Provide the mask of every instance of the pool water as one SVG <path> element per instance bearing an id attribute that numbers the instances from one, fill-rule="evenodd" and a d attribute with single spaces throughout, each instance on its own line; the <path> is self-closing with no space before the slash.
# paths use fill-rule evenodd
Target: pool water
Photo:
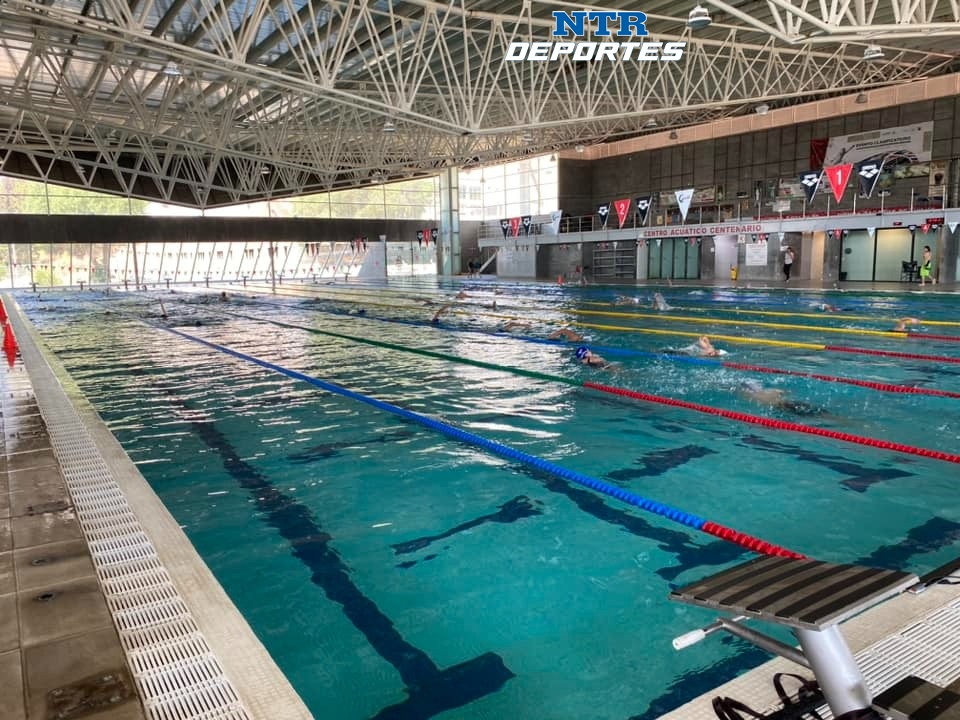
<path id="1" fill-rule="evenodd" d="M 340 720 L 371 718 L 653 719 L 766 658 L 741 642 L 713 638 L 681 653 L 672 650 L 670 639 L 711 620 L 710 613 L 667 602 L 669 590 L 751 557 L 742 549 L 363 403 L 318 388 L 170 332 L 161 325 L 442 421 L 507 446 L 822 560 L 859 563 L 923 572 L 957 555 L 960 535 L 956 463 L 738 422 L 724 417 L 603 394 L 569 383 L 587 381 L 949 453 L 960 447 L 960 398 L 894 393 L 803 377 L 757 373 L 652 356 L 708 333 L 733 362 L 960 393 L 960 343 L 864 333 L 892 328 L 892 317 L 919 317 L 918 334 L 960 335 L 960 326 L 927 324 L 959 317 L 960 298 L 949 295 L 821 294 L 777 291 L 662 289 L 674 311 L 612 305 L 620 288 L 557 288 L 521 283 L 469 282 L 466 297 L 430 327 L 429 317 L 463 285 L 421 282 L 386 286 L 294 286 L 254 297 L 254 287 L 224 303 L 195 293 L 26 295 L 17 299 L 184 530 L 315 716 Z M 605 372 L 573 361 L 574 345 L 542 342 L 557 322 L 570 322 L 591 347 L 620 365 Z M 753 401 L 741 386 L 748 377 L 816 410 L 803 417 Z M 825 351 L 824 344 L 938 357 L 941 361 Z M 531 324 L 510 334 L 495 332 L 508 316 Z M 813 306 L 826 300 L 844 311 L 818 313 Z M 456 362 L 449 356 L 502 366 L 503 370 Z M 511 368 L 553 376 L 570 382 L 509 372 Z M 169 321 L 157 318 L 161 299 Z"/>

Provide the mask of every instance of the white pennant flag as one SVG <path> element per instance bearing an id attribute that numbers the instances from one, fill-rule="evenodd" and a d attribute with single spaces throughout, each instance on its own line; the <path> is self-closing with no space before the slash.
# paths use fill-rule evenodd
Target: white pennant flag
<path id="1" fill-rule="evenodd" d="M 874 235 L 876 228 L 874 227 L 867 227 L 866 230 L 868 235 L 871 240 L 874 236 Z"/>
<path id="2" fill-rule="evenodd" d="M 562 213 L 561 209 L 556 211 L 552 211 L 550 215 L 552 228 L 555 235 L 559 235 Z"/>
<path id="3" fill-rule="evenodd" d="M 950 230 L 951 234 L 955 231 L 959 223 L 955 222 L 949 222 L 947 224 Z"/>
<path id="4" fill-rule="evenodd" d="M 675 191 L 676 199 L 681 213 L 682 219 L 685 222 L 692 198 L 695 189 L 691 188 L 689 189 L 679 190 Z"/>
<path id="5" fill-rule="evenodd" d="M 662 242 L 662 238 L 658 237 L 656 239 L 656 244 L 658 248 L 660 247 Z"/>
<path id="6" fill-rule="evenodd" d="M 779 231 L 778 235 L 780 243 L 782 244 L 785 238 L 785 234 L 787 234 L 783 231 Z"/>

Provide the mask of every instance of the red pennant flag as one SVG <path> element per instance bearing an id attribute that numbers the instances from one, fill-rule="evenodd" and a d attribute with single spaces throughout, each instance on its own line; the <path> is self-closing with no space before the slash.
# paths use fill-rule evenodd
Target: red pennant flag
<path id="1" fill-rule="evenodd" d="M 627 216 L 630 206 L 631 200 L 628 198 L 624 199 L 615 200 L 613 204 L 616 211 L 619 223 L 619 227 L 622 228 Z"/>
<path id="2" fill-rule="evenodd" d="M 853 163 L 833 166 L 825 168 L 824 174 L 828 177 L 835 198 L 838 204 L 841 200 L 853 169 Z"/>
<path id="3" fill-rule="evenodd" d="M 511 232 L 513 237 L 518 237 L 521 223 L 521 217 L 510 218 L 510 224 Z"/>
<path id="4" fill-rule="evenodd" d="M 923 223 L 921 226 L 921 231 L 926 234 L 930 231 L 931 227 L 929 223 Z"/>

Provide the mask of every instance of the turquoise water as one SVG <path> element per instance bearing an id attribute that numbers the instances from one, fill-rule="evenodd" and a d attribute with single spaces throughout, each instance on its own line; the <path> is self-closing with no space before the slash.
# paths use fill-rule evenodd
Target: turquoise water
<path id="1" fill-rule="evenodd" d="M 956 464 L 735 422 L 707 414 L 619 398 L 564 384 L 279 326 L 280 322 L 584 381 L 591 380 L 672 398 L 948 452 L 960 448 L 960 399 L 888 393 L 807 378 L 759 374 L 630 354 L 686 345 L 705 332 L 735 362 L 960 392 L 960 363 L 825 352 L 824 344 L 959 358 L 960 343 L 863 334 L 890 328 L 896 316 L 948 321 L 960 316 L 960 298 L 947 295 L 832 294 L 825 300 L 845 309 L 833 314 L 812 309 L 825 296 L 795 292 L 664 289 L 670 312 L 609 304 L 622 289 L 546 287 L 519 283 L 474 282 L 437 329 L 426 324 L 441 302 L 464 285 L 284 288 L 285 297 L 233 297 L 228 304 L 190 294 L 23 296 L 17 298 L 175 517 L 315 715 L 346 720 L 369 718 L 654 718 L 765 658 L 741 643 L 714 638 L 678 654 L 670 639 L 710 620 L 710 613 L 667 602 L 668 590 L 748 558 L 739 548 L 444 436 L 369 406 L 315 388 L 157 328 L 159 299 L 177 330 L 426 415 L 599 479 L 824 560 L 866 563 L 923 572 L 957 555 L 960 538 Z M 574 346 L 539 343 L 557 321 L 584 322 L 589 345 L 621 365 L 612 372 L 584 368 L 571 360 Z M 803 417 L 755 403 L 737 390 L 748 377 L 820 411 Z M 507 334 L 493 332 L 505 316 L 523 318 L 532 328 Z M 960 336 L 960 327 L 920 324 L 916 333 Z M 785 313 L 789 316 L 737 314 L 736 309 Z M 768 341 L 813 344 L 812 348 L 782 347 Z M 583 315 L 583 309 L 624 315 Z M 772 328 L 755 322 L 807 326 Z"/>

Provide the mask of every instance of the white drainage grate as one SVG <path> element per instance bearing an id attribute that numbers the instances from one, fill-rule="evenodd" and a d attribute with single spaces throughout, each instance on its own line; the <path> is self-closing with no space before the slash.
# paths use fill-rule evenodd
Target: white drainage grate
<path id="1" fill-rule="evenodd" d="M 35 381 L 36 397 L 95 566 L 149 720 L 252 720 L 241 702 L 164 568 L 89 434 L 28 333 L 22 332 L 17 335 L 24 361 Z"/>

